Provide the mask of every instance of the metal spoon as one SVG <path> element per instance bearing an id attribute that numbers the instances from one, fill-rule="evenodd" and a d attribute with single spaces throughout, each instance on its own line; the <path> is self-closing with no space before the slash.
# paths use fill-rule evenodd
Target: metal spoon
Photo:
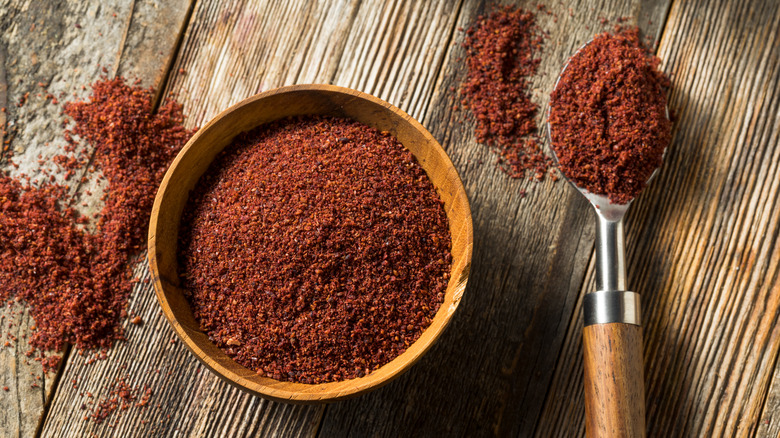
<path id="1" fill-rule="evenodd" d="M 596 238 L 596 291 L 586 294 L 583 301 L 584 319 L 583 339 L 585 378 L 586 432 L 589 437 L 645 437 L 645 409 L 640 301 L 639 293 L 626 290 L 626 277 L 624 231 L 623 219 L 633 199 L 624 204 L 613 204 L 607 197 L 590 192 L 580 187 L 563 175 L 566 180 L 586 197 L 593 206 L 598 219 Z M 552 146 L 552 135 L 548 109 L 547 136 Z M 556 89 L 568 63 L 556 80 Z M 590 40 L 574 54 L 572 58 L 588 45 Z M 648 184 L 658 172 L 657 168 L 648 180 Z M 558 162 L 555 150 L 551 147 L 554 159 Z"/>

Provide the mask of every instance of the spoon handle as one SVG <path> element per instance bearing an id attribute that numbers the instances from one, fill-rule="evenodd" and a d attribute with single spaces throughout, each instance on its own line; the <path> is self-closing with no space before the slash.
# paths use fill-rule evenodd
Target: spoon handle
<path id="1" fill-rule="evenodd" d="M 597 209 L 598 223 L 596 244 L 596 280 L 598 292 L 587 293 L 583 304 L 585 324 L 583 333 L 586 422 L 587 437 L 645 437 L 645 404 L 643 371 L 641 318 L 638 293 L 626 291 L 623 216 L 624 210 L 618 214 L 608 218 L 610 211 Z"/>
<path id="2" fill-rule="evenodd" d="M 645 437 L 645 408 L 642 351 L 642 329 L 638 325 L 622 323 L 607 323 L 586 326 L 583 330 L 586 431 L 588 437 Z"/>
<path id="3" fill-rule="evenodd" d="M 596 290 L 603 291 L 618 291 L 626 289 L 625 246 L 624 239 L 624 226 L 622 214 L 615 218 L 607 218 L 602 210 L 596 209 L 596 214 L 598 218 L 596 233 Z"/>

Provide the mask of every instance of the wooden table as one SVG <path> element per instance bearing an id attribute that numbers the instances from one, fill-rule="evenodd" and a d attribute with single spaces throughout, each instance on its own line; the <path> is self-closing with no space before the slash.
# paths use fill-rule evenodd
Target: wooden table
<path id="1" fill-rule="evenodd" d="M 179 343 L 159 310 L 144 262 L 135 271 L 141 279 L 132 296 L 129 313 L 143 316 L 143 325 L 126 324 L 128 340 L 113 347 L 102 361 L 69 349 L 60 371 L 43 376 L 39 363 L 25 358 L 32 321 L 19 303 L 2 309 L 2 332 L 20 339 L 0 352 L 0 402 L 1 436 L 393 436 L 574 436 L 583 434 L 581 297 L 593 287 L 594 216 L 586 202 L 568 184 L 547 179 L 541 183 L 510 179 L 493 165 L 496 157 L 475 141 L 471 120 L 453 108 L 464 72 L 461 29 L 491 8 L 490 3 L 470 0 L 393 2 L 377 0 L 268 1 L 168 0 L 53 2 L 2 0 L 0 8 L 0 98 L 9 109 L 0 118 L 18 129 L 10 144 L 29 174 L 41 174 L 37 156 L 52 157 L 63 144 L 60 108 L 35 97 L 41 81 L 51 92 L 87 96 L 81 88 L 105 74 L 136 77 L 162 95 L 177 93 L 192 126 L 202 125 L 227 106 L 263 90 L 294 83 L 329 83 L 360 89 L 397 105 L 422 122 L 445 147 L 462 176 L 472 204 L 475 232 L 474 261 L 469 285 L 452 325 L 426 357 L 406 374 L 380 390 L 349 401 L 323 406 L 297 406 L 271 402 L 242 393 L 212 375 Z M 780 369 L 777 364 L 780 341 L 780 250 L 777 245 L 780 218 L 780 1 L 688 0 L 560 2 L 542 1 L 554 15 L 539 12 L 538 24 L 549 33 L 538 76 L 533 79 L 533 97 L 544 108 L 556 75 L 570 53 L 605 26 L 599 20 L 628 16 L 656 41 L 658 53 L 674 84 L 669 101 L 676 117 L 674 138 L 659 176 L 633 206 L 627 219 L 629 286 L 643 296 L 648 424 L 650 436 L 777 436 L 780 431 Z M 114 379 L 124 376 L 155 391 L 147 408 L 131 408 L 99 425 L 82 419 L 87 395 L 106 396 Z M 100 207 L 98 188 L 81 186 L 72 192 L 73 203 L 86 211 Z M 23 107 L 14 105 L 28 91 L 32 96 Z"/>

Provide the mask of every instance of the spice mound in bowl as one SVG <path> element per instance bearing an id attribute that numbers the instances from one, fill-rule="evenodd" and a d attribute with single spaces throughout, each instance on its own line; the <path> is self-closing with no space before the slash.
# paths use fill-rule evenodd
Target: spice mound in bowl
<path id="1" fill-rule="evenodd" d="M 470 208 L 461 180 L 442 147 L 417 121 L 384 101 L 358 91 L 327 85 L 297 85 L 264 92 L 227 109 L 195 134 L 171 165 L 157 193 L 149 230 L 149 262 L 159 303 L 178 336 L 200 361 L 220 377 L 243 390 L 275 400 L 300 403 L 320 403 L 352 397 L 380 387 L 404 372 L 430 348 L 449 324 L 463 296 L 470 268 L 473 236 Z"/>
<path id="2" fill-rule="evenodd" d="M 309 116 L 275 121 L 238 136 L 213 162 L 191 193 L 182 218 L 179 248 L 180 276 L 197 321 L 213 342 L 238 363 L 260 374 L 279 380 L 307 383 L 318 383 L 362 377 L 398 356 L 428 327 L 443 300 L 450 269 L 450 236 L 444 207 L 430 180 L 411 154 L 394 137 L 353 120 L 323 116 Z"/>
<path id="3" fill-rule="evenodd" d="M 638 28 L 621 30 L 615 34 L 603 33 L 596 36 L 569 60 L 551 97 L 548 121 L 550 126 L 551 140 L 561 170 L 575 185 L 595 194 L 607 196 L 612 203 L 626 204 L 643 190 L 654 171 L 661 165 L 664 151 L 671 138 L 671 124 L 666 111 L 666 90 L 670 81 L 657 69 L 660 61 L 641 45 Z"/>

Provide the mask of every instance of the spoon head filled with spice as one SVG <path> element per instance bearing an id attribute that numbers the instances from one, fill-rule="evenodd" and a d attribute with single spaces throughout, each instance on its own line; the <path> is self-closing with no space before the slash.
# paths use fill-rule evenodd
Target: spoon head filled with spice
<path id="1" fill-rule="evenodd" d="M 585 324 L 583 336 L 585 373 L 586 429 L 589 436 L 645 436 L 641 317 L 638 294 L 626 289 L 623 218 L 630 205 L 656 174 L 671 138 L 671 127 L 666 104 L 666 89 L 670 82 L 658 69 L 659 59 L 642 46 L 637 28 L 600 34 L 579 49 L 569 60 L 560 75 L 551 96 L 547 123 L 552 151 L 561 174 L 593 204 L 598 220 L 596 243 L 596 291 L 586 294 L 583 304 Z"/>

